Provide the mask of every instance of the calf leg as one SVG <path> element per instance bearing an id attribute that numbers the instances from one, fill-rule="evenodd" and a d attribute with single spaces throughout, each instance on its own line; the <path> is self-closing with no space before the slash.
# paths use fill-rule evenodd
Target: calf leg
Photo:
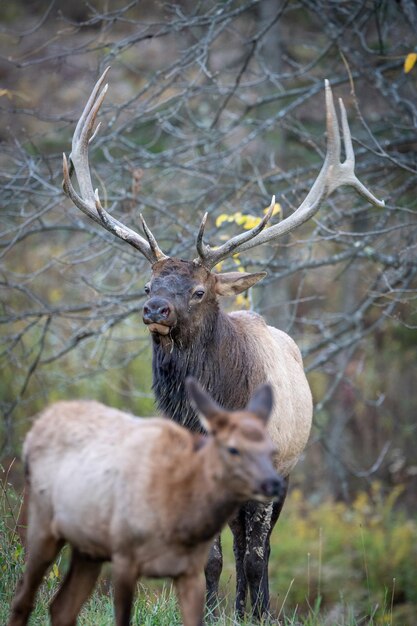
<path id="1" fill-rule="evenodd" d="M 270 602 L 269 591 L 268 566 L 270 551 L 270 537 L 273 529 L 278 519 L 284 503 L 288 486 L 287 478 L 284 493 L 279 500 L 266 504 L 260 504 L 252 502 L 245 505 L 246 519 L 246 548 L 244 566 L 250 592 L 253 617 L 259 620 L 269 615 Z"/>
<path id="2" fill-rule="evenodd" d="M 183 622 L 183 626 L 203 626 L 205 586 L 203 574 L 196 573 L 191 574 L 178 577 L 174 582 L 179 602 Z"/>
<path id="3" fill-rule="evenodd" d="M 20 582 L 11 607 L 11 611 L 8 626 L 24 626 L 28 623 L 29 616 L 33 608 L 35 596 L 44 575 L 47 569 L 55 559 L 63 543 L 56 540 L 53 536 L 42 531 L 35 535 L 33 530 L 28 537 L 28 556 L 25 571 Z"/>
<path id="4" fill-rule="evenodd" d="M 235 609 L 236 615 L 239 619 L 243 619 L 245 610 L 247 594 L 247 580 L 244 566 L 244 562 L 246 547 L 245 516 L 245 508 L 241 508 L 235 518 L 228 522 L 233 535 L 233 549 L 235 558 L 236 570 L 236 592 Z"/>
<path id="5" fill-rule="evenodd" d="M 212 614 L 215 614 L 218 604 L 218 592 L 219 582 L 223 564 L 221 540 L 220 534 L 214 541 L 211 547 L 205 569 L 206 585 L 206 595 L 207 607 Z"/>
<path id="6" fill-rule="evenodd" d="M 82 606 L 89 596 L 94 586 L 100 572 L 101 566 L 101 562 L 96 561 L 81 553 L 73 549 L 70 567 L 64 580 L 53 600 L 50 608 L 51 622 L 52 626 L 76 626 L 77 618 Z"/>
<path id="7" fill-rule="evenodd" d="M 134 564 L 129 558 L 116 556 L 113 560 L 113 572 L 114 594 L 116 626 L 129 626 L 136 582 L 138 577 L 137 569 Z"/>

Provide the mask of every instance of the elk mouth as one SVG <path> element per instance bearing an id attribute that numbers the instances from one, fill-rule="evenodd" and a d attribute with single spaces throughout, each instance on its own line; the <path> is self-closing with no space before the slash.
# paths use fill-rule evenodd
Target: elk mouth
<path id="1" fill-rule="evenodd" d="M 154 322 L 152 323 L 147 324 L 148 329 L 152 334 L 156 334 L 165 336 L 169 334 L 171 330 L 171 325 L 168 325 Z"/>

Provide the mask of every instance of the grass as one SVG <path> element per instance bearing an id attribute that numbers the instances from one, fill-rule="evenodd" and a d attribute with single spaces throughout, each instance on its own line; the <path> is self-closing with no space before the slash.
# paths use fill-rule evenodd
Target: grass
<path id="1" fill-rule="evenodd" d="M 414 626 L 417 612 L 417 521 L 406 517 L 395 505 L 402 489 L 397 488 L 385 497 L 379 484 L 374 484 L 369 493 L 361 492 L 351 505 L 326 501 L 313 506 L 296 488 L 291 492 L 278 525 L 273 534 L 270 568 L 270 582 L 273 610 L 281 626 Z M 24 566 L 24 555 L 15 527 L 16 514 L 21 500 L 5 480 L 0 490 L 0 624 L 5 623 L 16 584 Z M 181 623 L 175 598 L 169 581 L 144 581 L 140 582 L 131 622 L 137 626 L 175 626 Z M 113 605 L 107 570 L 98 588 L 84 608 L 79 623 L 83 626 L 108 626 L 113 624 Z M 237 626 L 233 616 L 234 570 L 231 533 L 227 529 L 223 534 L 225 563 L 221 586 L 222 590 L 217 626 Z M 44 580 L 30 624 L 40 626 L 48 624 L 47 606 L 65 571 L 67 556 L 65 550 Z M 241 626 L 249 626 L 252 622 L 249 617 Z"/>

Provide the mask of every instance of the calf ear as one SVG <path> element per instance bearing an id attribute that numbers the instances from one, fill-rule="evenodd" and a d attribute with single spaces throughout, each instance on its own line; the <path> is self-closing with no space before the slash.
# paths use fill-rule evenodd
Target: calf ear
<path id="1" fill-rule="evenodd" d="M 193 377 L 188 377 L 185 381 L 186 390 L 191 403 L 198 413 L 202 425 L 207 432 L 211 432 L 212 428 L 211 423 L 222 410 L 216 402 L 212 398 Z"/>
<path id="2" fill-rule="evenodd" d="M 246 410 L 253 413 L 265 423 L 268 422 L 273 406 L 273 394 L 271 385 L 265 384 L 256 389 L 249 402 Z"/>
<path id="3" fill-rule="evenodd" d="M 230 272 L 228 273 L 224 273 L 216 274 L 216 293 L 221 296 L 229 296 L 236 295 L 245 291 L 267 275 L 267 272 L 250 273 Z"/>

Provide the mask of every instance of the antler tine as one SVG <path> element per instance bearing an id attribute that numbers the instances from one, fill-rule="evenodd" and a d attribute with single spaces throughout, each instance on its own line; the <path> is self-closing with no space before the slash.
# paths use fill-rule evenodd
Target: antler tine
<path id="1" fill-rule="evenodd" d="M 204 232 L 208 216 L 208 213 L 206 212 L 203 217 L 200 226 L 197 237 L 196 244 L 197 252 L 199 256 L 194 262 L 202 262 L 204 265 L 204 261 L 207 255 L 210 251 L 210 247 L 203 243 Z"/>
<path id="2" fill-rule="evenodd" d="M 325 159 L 330 163 L 337 161 L 340 162 L 340 158 L 341 150 L 339 126 L 329 81 L 326 78 L 325 83 L 326 120 L 327 142 L 327 147 Z"/>
<path id="3" fill-rule="evenodd" d="M 157 261 L 168 258 L 162 251 L 159 246 L 156 239 L 151 231 L 147 225 L 141 213 L 140 217 L 143 229 L 148 240 L 151 249 Z"/>
<path id="4" fill-rule="evenodd" d="M 385 206 L 384 201 L 377 199 L 359 180 L 354 173 L 355 159 L 350 131 L 345 108 L 341 99 L 340 103 L 342 130 L 346 161 L 341 162 L 341 153 L 340 132 L 331 89 L 329 82 L 326 79 L 325 84 L 327 146 L 326 155 L 321 169 L 313 185 L 304 201 L 289 217 L 261 232 L 255 233 L 249 231 L 249 237 L 245 238 L 239 235 L 224 244 L 219 248 L 213 250 L 206 246 L 204 250 L 209 250 L 209 262 L 212 267 L 218 262 L 228 256 L 228 249 L 241 252 L 262 244 L 275 240 L 293 230 L 311 218 L 318 210 L 322 202 L 341 185 L 350 185 L 360 193 L 367 201 L 380 208 Z M 209 265 L 203 258 L 200 263 Z"/>
<path id="5" fill-rule="evenodd" d="M 354 171 L 355 165 L 355 156 L 353 148 L 351 135 L 348 122 L 346 111 L 343 101 L 340 97 L 339 100 L 339 104 L 341 113 L 342 127 L 346 160 L 340 167 L 346 169 L 346 177 L 351 176 L 351 180 L 350 184 L 369 202 L 380 208 L 385 207 L 385 202 L 378 199 L 368 190 L 356 176 Z M 334 190 L 330 189 L 329 195 Z"/>
<path id="6" fill-rule="evenodd" d="M 94 118 L 90 122 L 94 123 L 95 117 L 103 101 L 108 88 L 108 84 L 105 85 L 99 99 L 99 104 L 96 103 L 97 95 L 101 88 L 110 69 L 110 66 L 107 66 L 99 79 L 96 83 L 92 91 L 75 129 L 73 137 L 73 141 L 77 142 L 82 137 L 83 131 L 90 130 L 87 121 L 88 116 L 90 115 L 91 111 L 95 109 Z"/>
<path id="7" fill-rule="evenodd" d="M 100 123 L 93 133 L 93 129 L 96 117 L 103 102 L 108 89 L 108 84 L 105 84 L 100 94 L 99 92 L 111 67 L 107 67 L 95 85 L 77 124 L 74 133 L 72 141 L 72 150 L 70 156 L 70 168 L 69 172 L 71 177 L 73 170 L 75 170 L 78 184 L 81 192 L 81 196 L 87 200 L 94 202 L 94 194 L 89 167 L 88 146 L 92 141 L 98 132 Z"/>
<path id="8" fill-rule="evenodd" d="M 272 196 L 271 202 L 266 213 L 260 222 L 256 226 L 249 230 L 236 236 L 228 241 L 220 247 L 212 250 L 208 245 L 203 243 L 203 238 L 205 226 L 207 218 L 207 212 L 203 217 L 197 238 L 197 250 L 199 257 L 193 261 L 202 265 L 210 269 L 218 263 L 231 255 L 244 244 L 262 232 L 271 217 L 275 204 L 275 196 Z"/>
<path id="9" fill-rule="evenodd" d="M 100 122 L 94 130 L 95 120 L 106 94 L 108 88 L 107 84 L 101 89 L 110 67 L 107 67 L 95 85 L 77 124 L 72 141 L 72 151 L 70 155 L 70 163 L 68 164 L 65 154 L 63 156 L 63 172 L 64 176 L 63 185 L 64 191 L 78 208 L 97 223 L 142 253 L 151 264 L 165 257 L 158 246 L 154 237 L 151 235 L 152 240 L 147 241 L 140 235 L 111 216 L 101 205 L 98 194 L 98 190 L 94 191 L 89 167 L 88 147 L 96 135 L 100 125 Z M 75 190 L 70 177 L 75 170 L 80 193 Z"/>

